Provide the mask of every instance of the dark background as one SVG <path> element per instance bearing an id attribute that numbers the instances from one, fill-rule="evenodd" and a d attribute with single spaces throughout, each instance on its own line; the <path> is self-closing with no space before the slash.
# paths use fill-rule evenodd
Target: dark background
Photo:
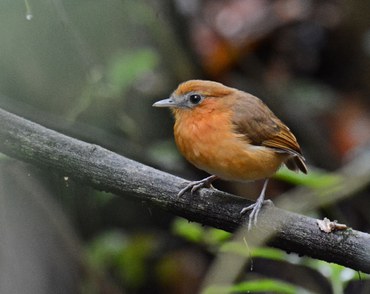
<path id="1" fill-rule="evenodd" d="M 313 174 L 320 169 L 323 174 L 335 175 L 337 170 L 368 148 L 370 136 L 370 1 L 334 1 L 190 0 L 165 1 L 95 0 L 30 0 L 26 1 L 1 1 L 0 9 L 0 107 L 60 132 L 107 148 L 135 160 L 190 179 L 199 179 L 206 175 L 187 164 L 178 153 L 172 137 L 173 121 L 169 111 L 151 108 L 152 102 L 168 97 L 180 82 L 195 78 L 215 80 L 259 96 L 287 124 L 296 135 Z M 0 167 L 0 293 L 196 293 L 217 251 L 228 235 L 192 224 L 156 209 L 112 195 L 96 191 L 73 181 L 73 175 L 61 175 L 49 170 L 41 170 L 1 155 Z M 273 256 L 279 256 L 279 263 L 272 258 L 256 258 L 254 272 L 247 269 L 240 281 L 268 277 L 321 293 L 344 291 L 348 293 L 367 293 L 366 278 L 351 270 L 274 251 Z M 330 217 L 364 232 L 370 232 L 370 199 L 366 190 L 346 199 L 307 213 L 316 217 Z M 215 187 L 252 198 L 258 195 L 262 183 L 240 184 L 217 182 Z M 267 194 L 273 198 L 299 183 L 273 180 Z"/>

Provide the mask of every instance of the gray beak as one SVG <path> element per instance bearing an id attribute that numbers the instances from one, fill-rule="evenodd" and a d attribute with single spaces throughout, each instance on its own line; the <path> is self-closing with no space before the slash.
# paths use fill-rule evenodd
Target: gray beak
<path id="1" fill-rule="evenodd" d="M 172 98 L 166 98 L 168 99 L 164 99 L 156 102 L 151 106 L 156 107 L 175 107 L 177 106 L 175 102 Z"/>

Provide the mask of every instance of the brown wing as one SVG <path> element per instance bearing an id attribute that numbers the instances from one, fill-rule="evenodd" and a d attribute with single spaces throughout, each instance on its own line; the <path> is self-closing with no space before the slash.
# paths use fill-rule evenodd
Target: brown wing
<path id="1" fill-rule="evenodd" d="M 291 158 L 287 160 L 286 164 L 289 169 L 297 171 L 300 170 L 305 173 L 307 173 L 307 168 L 305 164 L 305 160 L 303 156 L 299 145 L 295 137 L 286 125 L 278 119 L 266 105 L 259 98 L 243 92 L 239 92 L 241 98 L 234 105 L 235 108 L 233 120 L 234 125 L 237 132 L 244 135 L 246 140 L 248 143 L 259 146 L 263 146 L 272 148 L 279 152 L 292 154 Z"/>

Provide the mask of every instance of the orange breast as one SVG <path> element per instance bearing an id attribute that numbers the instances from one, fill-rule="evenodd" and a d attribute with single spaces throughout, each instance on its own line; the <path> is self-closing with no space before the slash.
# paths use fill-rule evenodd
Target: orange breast
<path id="1" fill-rule="evenodd" d="M 272 149 L 260 146 L 254 146 L 249 144 L 241 135 L 234 132 L 231 122 L 231 111 L 218 111 L 216 107 L 198 107 L 192 110 L 185 110 L 175 111 L 175 116 L 176 120 L 174 128 L 174 133 L 177 146 L 186 159 L 200 169 L 228 180 L 244 181 L 260 179 L 272 176 L 287 158 L 287 155 L 277 153 Z"/>

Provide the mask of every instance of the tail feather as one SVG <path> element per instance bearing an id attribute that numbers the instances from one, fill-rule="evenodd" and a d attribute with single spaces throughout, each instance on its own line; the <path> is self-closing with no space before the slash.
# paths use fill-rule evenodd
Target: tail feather
<path id="1" fill-rule="evenodd" d="M 290 158 L 285 162 L 285 164 L 288 169 L 298 172 L 299 171 L 303 172 L 305 175 L 308 172 L 304 157 L 303 159 L 303 156 L 294 156 Z"/>

